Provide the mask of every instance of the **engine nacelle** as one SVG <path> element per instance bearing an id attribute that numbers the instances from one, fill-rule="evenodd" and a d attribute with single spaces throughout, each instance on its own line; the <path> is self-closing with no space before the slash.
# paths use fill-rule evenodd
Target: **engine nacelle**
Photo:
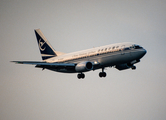
<path id="1" fill-rule="evenodd" d="M 93 64 L 90 62 L 89 63 L 88 61 L 79 63 L 75 66 L 75 70 L 78 72 L 84 72 L 89 71 L 93 69 Z"/>

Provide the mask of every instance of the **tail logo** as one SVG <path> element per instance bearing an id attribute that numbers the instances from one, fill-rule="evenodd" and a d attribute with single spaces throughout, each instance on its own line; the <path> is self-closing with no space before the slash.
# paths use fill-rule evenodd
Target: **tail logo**
<path id="1" fill-rule="evenodd" d="M 43 51 L 47 48 L 45 47 L 46 48 L 42 48 L 45 43 L 46 42 L 41 42 L 41 38 L 39 41 L 39 47 L 41 51 Z"/>

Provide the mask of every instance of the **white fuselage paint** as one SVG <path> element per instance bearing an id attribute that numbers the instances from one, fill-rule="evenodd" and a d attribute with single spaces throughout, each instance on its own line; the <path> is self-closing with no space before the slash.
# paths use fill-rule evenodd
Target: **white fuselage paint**
<path id="1" fill-rule="evenodd" d="M 146 52 L 146 50 L 141 47 L 140 49 L 136 49 L 135 50 L 134 45 L 137 45 L 133 43 L 116 43 L 118 44 L 114 44 L 98 47 L 94 48 L 80 51 L 66 54 L 54 57 L 46 60 L 46 62 L 53 63 L 73 63 L 77 64 L 84 61 L 88 61 L 93 63 L 94 65 L 96 64 L 97 66 L 92 70 L 99 69 L 105 67 L 114 66 L 120 64 L 129 63 L 135 60 L 138 60 L 142 58 Z M 49 69 L 59 72 L 73 73 L 76 71 L 68 71 L 61 69 L 62 70 L 53 69 Z"/>

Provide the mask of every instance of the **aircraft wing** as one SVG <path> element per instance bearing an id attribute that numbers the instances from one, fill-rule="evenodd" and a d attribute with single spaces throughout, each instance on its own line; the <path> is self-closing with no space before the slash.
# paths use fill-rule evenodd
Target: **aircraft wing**
<path id="1" fill-rule="evenodd" d="M 55 71 L 61 71 L 62 70 L 66 72 L 75 72 L 75 68 L 77 64 L 75 63 L 60 63 L 54 62 L 56 63 L 50 63 L 42 61 L 12 61 L 10 62 L 14 62 L 18 64 L 24 64 L 35 65 L 36 68 L 40 68 L 47 69 Z M 92 63 L 95 71 L 95 69 L 97 69 L 100 64 L 98 63 Z"/>
<path id="2" fill-rule="evenodd" d="M 45 68 L 50 67 L 57 67 L 62 68 L 71 67 L 75 67 L 76 64 L 72 63 L 51 63 L 36 61 L 11 61 L 16 63 L 19 64 L 25 64 L 36 65 L 36 67 L 41 67 L 42 69 L 42 67 L 44 68 L 47 67 Z"/>

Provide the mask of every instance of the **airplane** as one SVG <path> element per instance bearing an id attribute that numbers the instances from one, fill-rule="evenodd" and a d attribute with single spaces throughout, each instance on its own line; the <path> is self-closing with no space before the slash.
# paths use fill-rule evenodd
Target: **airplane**
<path id="1" fill-rule="evenodd" d="M 65 73 L 78 73 L 77 75 L 78 79 L 82 79 L 86 78 L 84 73 L 90 71 L 100 69 L 103 71 L 99 73 L 99 77 L 106 77 L 106 72 L 103 70 L 107 67 L 114 67 L 119 70 L 125 70 L 130 68 L 135 71 L 136 67 L 134 64 L 139 63 L 141 58 L 145 55 L 147 51 L 144 48 L 137 44 L 128 42 L 123 43 L 119 43 L 107 45 L 89 49 L 76 52 L 69 53 L 65 53 L 57 51 L 53 48 L 41 31 L 40 29 L 34 29 L 37 40 L 42 59 L 42 61 L 11 61 L 20 64 L 28 64 L 35 65 L 36 68 L 42 68 L 42 70 L 47 69 L 53 71 Z"/>

